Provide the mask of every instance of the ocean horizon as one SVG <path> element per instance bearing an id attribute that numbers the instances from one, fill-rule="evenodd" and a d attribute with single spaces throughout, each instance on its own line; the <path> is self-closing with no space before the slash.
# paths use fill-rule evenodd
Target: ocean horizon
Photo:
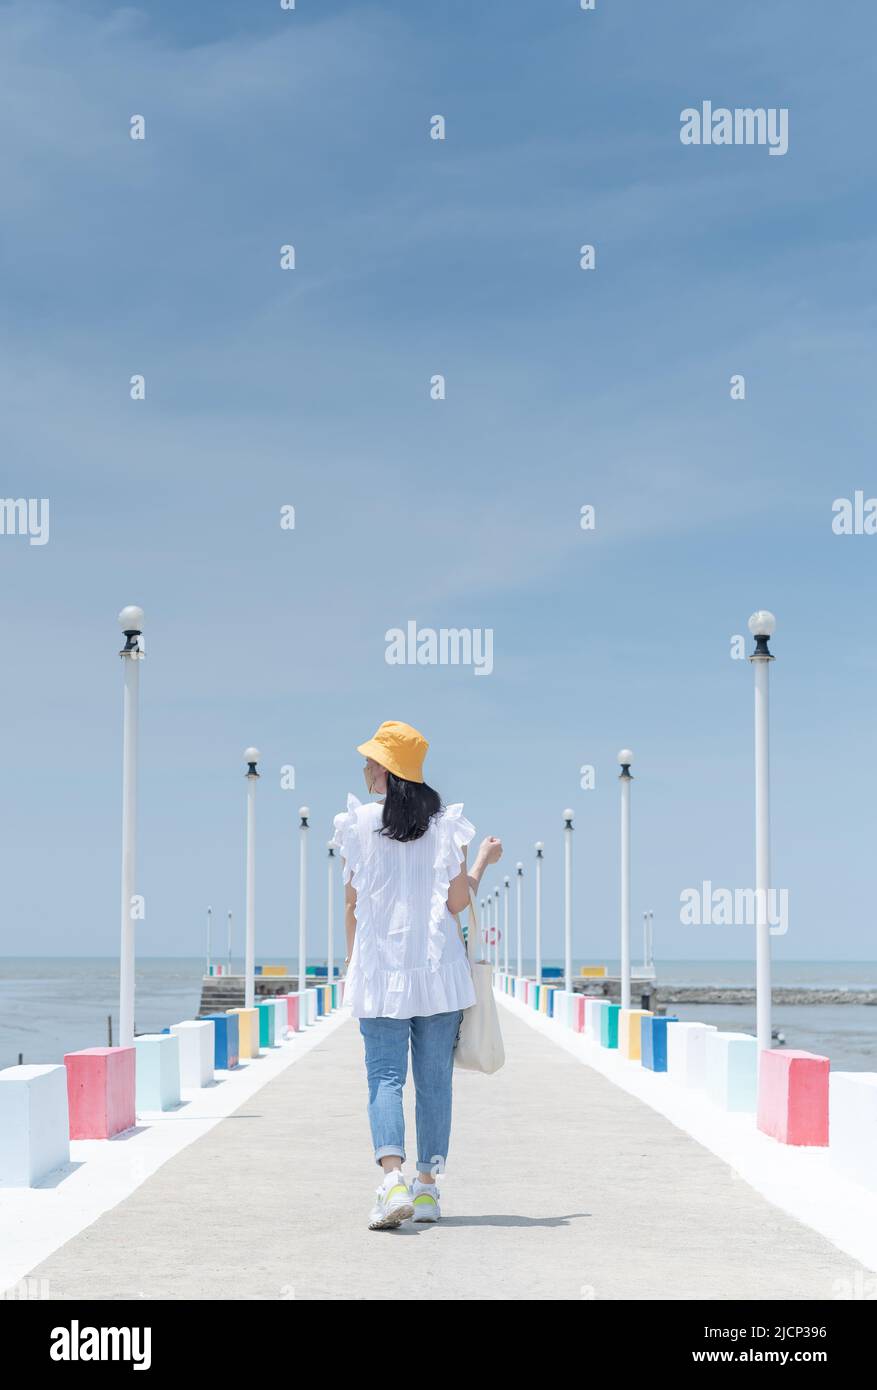
<path id="1" fill-rule="evenodd" d="M 0 956 L 0 1068 L 16 1064 L 19 1056 L 29 1063 L 61 1063 L 64 1053 L 108 1043 L 108 1017 L 112 1019 L 113 1041 L 118 1041 L 118 961 L 116 957 Z M 827 1055 L 836 1069 L 877 1071 L 877 1007 L 854 1004 L 774 1005 L 773 1022 L 787 1046 Z M 137 958 L 135 1024 L 137 1032 L 156 1031 L 197 1014 L 206 962 L 204 956 L 152 957 L 142 955 Z M 877 988 L 877 961 L 800 961 L 773 961 L 773 985 L 793 988 L 860 990 Z M 658 985 L 754 986 L 755 962 L 743 960 L 665 960 L 656 963 Z M 755 1032 L 755 1005 L 698 1004 L 667 1006 L 679 1019 L 697 1019 L 733 1030 Z M 256 964 L 293 964 L 293 958 L 266 957 Z M 597 962 L 605 965 L 609 974 L 618 973 L 619 961 L 607 958 Z M 562 959 L 545 956 L 543 966 L 562 967 Z M 596 959 L 575 960 L 573 973 Z M 232 957 L 232 971 L 242 971 L 242 960 Z M 524 959 L 525 973 L 533 973 L 534 961 Z M 313 956 L 308 964 L 325 964 L 325 957 Z M 643 967 L 634 959 L 633 974 Z"/>

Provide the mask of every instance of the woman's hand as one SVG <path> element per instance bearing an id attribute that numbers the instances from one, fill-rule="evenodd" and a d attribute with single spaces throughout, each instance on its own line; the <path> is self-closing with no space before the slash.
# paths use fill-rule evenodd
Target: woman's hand
<path id="1" fill-rule="evenodd" d="M 489 865 L 497 862 L 502 857 L 503 849 L 501 840 L 497 837 L 489 836 L 484 839 L 479 847 L 475 860 L 468 874 L 468 883 L 473 895 L 477 894 L 482 876 Z"/>

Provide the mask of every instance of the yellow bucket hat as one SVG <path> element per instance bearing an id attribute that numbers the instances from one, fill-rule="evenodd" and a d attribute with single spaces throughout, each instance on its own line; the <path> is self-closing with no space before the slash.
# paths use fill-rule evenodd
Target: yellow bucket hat
<path id="1" fill-rule="evenodd" d="M 422 767 L 429 745 L 426 739 L 418 731 L 408 724 L 396 721 L 387 721 L 381 724 L 373 737 L 357 747 L 357 751 L 373 760 L 397 776 L 405 780 L 420 783 L 424 781 Z"/>

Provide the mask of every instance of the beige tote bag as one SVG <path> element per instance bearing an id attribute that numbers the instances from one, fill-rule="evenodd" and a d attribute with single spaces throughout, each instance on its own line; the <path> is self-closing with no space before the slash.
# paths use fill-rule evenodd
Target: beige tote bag
<path id="1" fill-rule="evenodd" d="M 504 1049 L 497 1008 L 493 990 L 493 968 L 489 961 L 481 957 L 479 924 L 474 901 L 470 894 L 467 953 L 476 995 L 476 1002 L 464 1010 L 462 1022 L 454 1054 L 454 1065 L 463 1069 L 491 1074 L 500 1069 L 505 1061 Z"/>

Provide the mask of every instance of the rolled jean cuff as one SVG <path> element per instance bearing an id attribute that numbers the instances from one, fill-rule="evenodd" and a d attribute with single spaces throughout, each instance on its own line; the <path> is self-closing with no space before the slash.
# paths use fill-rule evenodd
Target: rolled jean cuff
<path id="1" fill-rule="evenodd" d="M 442 1170 L 437 1173 L 435 1172 L 434 1163 L 418 1162 L 416 1166 L 416 1171 L 422 1173 L 431 1173 L 435 1176 L 441 1176 Z"/>
<path id="2" fill-rule="evenodd" d="M 401 1164 L 405 1162 L 405 1157 L 404 1152 L 400 1154 L 398 1145 L 386 1145 L 375 1150 L 375 1161 L 380 1167 L 381 1159 L 388 1156 L 399 1156 Z"/>

